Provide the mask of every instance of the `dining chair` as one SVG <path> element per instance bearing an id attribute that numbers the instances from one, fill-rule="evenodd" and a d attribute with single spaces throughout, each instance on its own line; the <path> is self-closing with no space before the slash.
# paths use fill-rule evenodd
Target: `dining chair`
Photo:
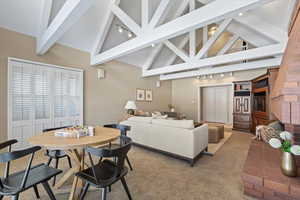
<path id="1" fill-rule="evenodd" d="M 130 131 L 131 129 L 131 127 L 126 125 L 116 124 L 106 124 L 108 125 L 104 125 L 104 127 L 111 128 L 119 129 L 121 131 L 121 135 L 123 136 L 127 136 L 127 131 Z M 129 159 L 127 155 L 126 154 L 126 158 L 125 158 L 128 165 L 131 171 L 133 170 L 133 168 Z M 118 144 L 110 143 L 109 145 L 113 148 L 117 147 L 115 146 L 120 144 Z"/>
<path id="2" fill-rule="evenodd" d="M 45 156 L 49 157 L 47 164 L 49 167 L 53 158 L 55 161 L 55 168 L 58 169 L 59 159 L 63 158 L 67 158 L 68 160 L 69 167 L 72 168 L 72 165 L 70 157 L 62 150 L 46 150 Z M 43 132 L 46 132 L 53 131 L 70 127 L 71 126 L 64 126 L 66 127 L 61 127 L 46 129 L 43 130 Z M 54 186 L 56 181 L 56 176 L 55 178 L 54 176 L 52 185 Z"/>
<path id="3" fill-rule="evenodd" d="M 125 177 L 127 175 L 128 171 L 127 167 L 124 166 L 126 156 L 130 149 L 132 144 L 131 138 L 124 136 L 120 136 L 120 145 L 116 148 L 104 148 L 106 147 L 100 148 L 88 147 L 84 150 L 88 153 L 88 156 L 90 161 L 91 167 L 88 168 L 77 173 L 76 176 L 77 176 L 85 181 L 85 185 L 80 195 L 80 200 L 83 200 L 90 186 L 91 185 L 102 189 L 102 200 L 106 200 L 107 194 L 107 189 L 112 185 L 118 181 L 122 181 L 121 182 L 128 196 L 129 200 L 133 200 L 132 199 L 130 192 L 126 182 Z M 92 156 L 107 158 L 112 158 L 116 157 L 117 161 L 116 163 L 108 159 L 102 161 L 95 165 Z"/>
<path id="4" fill-rule="evenodd" d="M 56 199 L 48 183 L 48 182 L 52 177 L 57 175 L 61 173 L 62 171 L 48 166 L 44 164 L 39 164 L 32 167 L 32 163 L 35 153 L 42 148 L 38 146 L 31 147 L 26 149 L 15 151 L 11 151 L 11 146 L 17 142 L 17 140 L 10 140 L 0 144 L 0 149 L 4 149 L 4 148 L 8 147 L 8 152 L 0 153 L 0 163 L 6 163 L 5 172 L 4 170 L 4 175 L 0 180 L 0 199 L 3 199 L 4 196 L 10 196 L 12 200 L 18 200 L 19 194 L 28 189 L 33 187 L 36 195 L 38 199 L 40 198 L 37 187 L 38 184 L 42 184 L 44 188 L 51 200 L 56 200 Z M 28 156 L 30 155 L 26 168 L 24 170 L 10 174 L 10 168 L 11 162 L 24 157 Z"/>

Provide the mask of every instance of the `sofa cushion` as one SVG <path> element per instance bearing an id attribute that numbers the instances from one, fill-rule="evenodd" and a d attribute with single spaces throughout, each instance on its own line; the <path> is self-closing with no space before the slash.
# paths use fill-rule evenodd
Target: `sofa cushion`
<path id="1" fill-rule="evenodd" d="M 126 120 L 131 121 L 145 123 L 151 123 L 152 121 L 152 117 L 145 117 L 133 116 L 135 117 L 131 117 Z"/>
<path id="2" fill-rule="evenodd" d="M 193 129 L 194 127 L 194 121 L 192 120 L 175 120 L 159 119 L 153 119 L 152 122 L 152 124 L 154 124 L 166 126 L 179 128 L 188 129 Z"/>

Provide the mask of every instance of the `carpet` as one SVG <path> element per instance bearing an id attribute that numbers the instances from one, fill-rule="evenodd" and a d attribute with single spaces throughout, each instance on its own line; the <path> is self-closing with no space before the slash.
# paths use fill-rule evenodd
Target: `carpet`
<path id="1" fill-rule="evenodd" d="M 212 155 L 216 154 L 218 150 L 220 150 L 225 143 L 229 140 L 232 135 L 232 132 L 231 131 L 228 131 L 224 132 L 224 137 L 221 141 L 220 139 L 220 142 L 215 144 L 213 143 L 209 143 L 208 146 L 208 153 Z"/>
<path id="2" fill-rule="evenodd" d="M 252 135 L 238 132 L 234 132 L 228 140 L 222 147 L 222 150 L 215 154 L 215 156 L 202 156 L 195 164 L 193 168 L 186 162 L 165 156 L 159 153 L 151 152 L 141 148 L 133 147 L 129 153 L 129 158 L 133 166 L 134 170 L 129 172 L 126 178 L 130 190 L 134 200 L 239 200 L 250 199 L 243 195 L 243 190 L 241 178 L 240 178 L 243 166 L 245 161 Z M 108 200 L 128 200 L 121 183 L 117 183 L 112 186 L 112 191 L 108 195 Z M 36 199 L 32 189 L 29 189 L 20 195 L 20 200 L 32 200 Z M 90 191 L 87 193 L 86 200 L 101 199 L 101 192 L 100 191 Z M 12 163 L 13 171 L 25 168 L 25 160 L 22 159 Z M 47 159 L 42 153 L 38 153 L 34 160 L 34 164 L 47 161 Z M 46 195 L 42 187 L 38 185 L 41 196 L 41 200 L 46 200 L 50 199 Z M 67 159 L 62 159 L 59 167 L 63 169 L 68 169 Z M 57 200 L 68 200 L 68 194 L 56 194 Z M 3 165 L 0 165 L 0 172 L 3 172 Z"/>

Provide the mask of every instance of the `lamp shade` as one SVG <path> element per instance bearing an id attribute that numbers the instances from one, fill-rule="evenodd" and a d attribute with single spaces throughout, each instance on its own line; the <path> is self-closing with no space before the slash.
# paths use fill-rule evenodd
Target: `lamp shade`
<path id="1" fill-rule="evenodd" d="M 130 110 L 128 109 L 136 110 L 137 108 L 135 102 L 136 101 L 128 101 L 125 106 L 125 109 Z"/>

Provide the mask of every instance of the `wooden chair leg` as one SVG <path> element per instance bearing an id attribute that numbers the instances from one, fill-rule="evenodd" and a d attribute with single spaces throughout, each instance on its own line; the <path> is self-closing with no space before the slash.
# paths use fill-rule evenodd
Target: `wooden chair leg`
<path id="1" fill-rule="evenodd" d="M 12 200 L 18 200 L 19 199 L 19 195 L 14 195 L 16 196 L 12 196 L 11 199 Z"/>
<path id="2" fill-rule="evenodd" d="M 107 198 L 107 187 L 103 188 L 102 189 L 102 200 L 106 200 Z"/>
<path id="3" fill-rule="evenodd" d="M 51 200 L 56 200 L 56 199 L 52 191 L 48 182 L 46 181 L 42 183 L 43 186 L 48 195 Z"/>
<path id="4" fill-rule="evenodd" d="M 59 159 L 58 157 L 55 162 L 55 168 L 58 169 Z M 56 178 L 56 176 L 53 177 L 53 182 L 52 186 L 55 186 Z"/>
<path id="5" fill-rule="evenodd" d="M 39 191 L 38 190 L 37 185 L 35 185 L 33 186 L 35 194 L 37 199 L 40 199 Z"/>
<path id="6" fill-rule="evenodd" d="M 100 157 L 99 162 L 97 163 L 101 163 L 103 159 L 103 157 Z"/>
<path id="7" fill-rule="evenodd" d="M 47 164 L 49 166 L 52 160 L 52 158 L 49 158 Z"/>
<path id="8" fill-rule="evenodd" d="M 90 185 L 89 183 L 86 183 L 80 195 L 80 198 L 78 199 L 83 200 L 87 192 Z"/>
<path id="9" fill-rule="evenodd" d="M 133 170 L 132 166 L 129 160 L 128 156 L 125 157 L 125 158 L 128 164 L 131 171 Z"/>
<path id="10" fill-rule="evenodd" d="M 128 187 L 126 181 L 124 177 L 122 177 L 121 180 L 123 186 L 126 192 L 129 199 L 130 200 L 132 200 L 132 198 Z"/>
<path id="11" fill-rule="evenodd" d="M 72 169 L 72 165 L 71 160 L 69 156 L 67 156 L 68 161 L 70 169 L 71 167 Z"/>

